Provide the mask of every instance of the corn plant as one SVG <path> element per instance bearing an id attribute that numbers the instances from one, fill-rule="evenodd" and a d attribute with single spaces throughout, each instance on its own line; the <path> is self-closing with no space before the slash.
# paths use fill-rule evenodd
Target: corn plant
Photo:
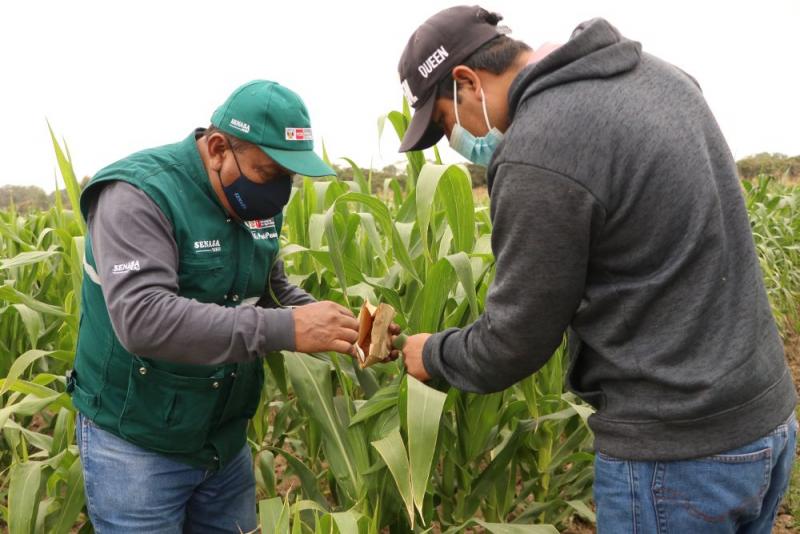
<path id="1" fill-rule="evenodd" d="M 774 314 L 783 333 L 792 332 L 800 332 L 800 260 L 800 187 L 782 184 L 773 178 L 761 174 L 756 180 L 743 182 L 747 206 L 762 271 Z"/>
<path id="2" fill-rule="evenodd" d="M 261 404 L 247 431 L 254 458 L 261 527 L 264 532 L 328 532 L 353 533 L 481 529 L 491 532 L 551 533 L 575 512 L 591 521 L 592 437 L 586 422 L 591 410 L 563 388 L 568 356 L 563 345 L 540 371 L 504 391 L 488 395 L 467 394 L 438 383 L 426 385 L 406 375 L 399 361 L 362 370 L 348 357 L 335 354 L 272 353 L 263 358 L 268 371 Z M 349 160 L 355 180 L 301 181 L 286 208 L 282 253 L 290 280 L 320 299 L 331 299 L 356 311 L 365 300 L 390 303 L 398 312 L 397 320 L 408 334 L 465 326 L 480 316 L 494 272 L 488 207 L 474 201 L 466 168 L 443 164 L 434 149 L 431 163 L 421 151 L 407 154 L 406 176 L 372 184 L 372 175 Z M 78 328 L 84 225 L 80 215 L 62 205 L 57 194 L 55 206 L 46 212 L 20 214 L 13 206 L 0 213 L 0 480 L 0 522 L 12 532 L 91 532 L 85 509 L 80 462 L 74 442 L 75 411 L 65 391 L 64 372 L 71 367 Z M 762 178 L 744 186 L 756 244 L 773 310 L 785 330 L 797 329 L 800 282 L 799 189 Z M 76 206 L 79 190 L 68 152 L 53 141 L 71 205 Z M 411 115 L 406 105 L 379 121 L 402 137 Z M 374 184 L 383 191 L 372 194 Z"/>
<path id="3" fill-rule="evenodd" d="M 63 207 L 60 194 L 56 194 L 56 205 L 46 212 L 22 216 L 12 207 L 0 215 L 0 328 L 0 427 L 2 431 L 0 453 L 0 487 L 5 495 L 0 515 L 13 533 L 66 532 L 72 529 L 84 507 L 83 482 L 80 462 L 74 440 L 75 411 L 65 390 L 64 373 L 72 364 L 78 331 L 84 225 L 79 214 Z M 72 206 L 76 206 L 79 192 L 68 153 L 52 138 Z"/>
<path id="4" fill-rule="evenodd" d="M 460 531 L 480 516 L 489 530 L 512 519 L 529 532 L 552 532 L 554 527 L 535 523 L 559 523 L 575 512 L 594 517 L 587 503 L 591 489 L 591 435 L 585 421 L 591 411 L 562 389 L 566 354 L 562 348 L 542 371 L 510 389 L 491 395 L 472 395 L 444 387 L 430 388 L 403 374 L 402 367 L 392 363 L 361 371 L 351 360 L 331 355 L 285 354 L 267 359 L 270 365 L 274 424 L 270 438 L 268 424 L 256 425 L 273 447 L 261 452 L 265 467 L 261 475 L 262 491 L 276 511 L 280 505 L 290 527 L 291 503 L 282 503 L 268 472 L 279 454 L 301 481 L 297 503 L 314 502 L 328 513 L 349 513 L 365 530 L 425 528 L 435 524 L 442 530 Z M 468 172 L 461 166 L 428 162 L 420 152 L 409 153 L 405 184 L 393 179 L 384 184 L 384 195 L 371 196 L 369 175 L 354 165 L 354 182 L 305 180 L 292 196 L 286 214 L 286 242 L 281 250 L 291 280 L 318 297 L 337 301 L 356 310 L 365 300 L 389 302 L 398 312 L 397 320 L 408 333 L 435 332 L 451 326 L 466 326 L 480 315 L 495 266 L 490 247 L 491 224 L 486 206 L 475 206 Z M 402 137 L 410 116 L 406 106 L 403 112 L 392 112 L 385 118 Z M 317 523 L 300 520 L 301 528 L 314 529 Z M 302 423 L 288 422 L 298 416 Z"/>

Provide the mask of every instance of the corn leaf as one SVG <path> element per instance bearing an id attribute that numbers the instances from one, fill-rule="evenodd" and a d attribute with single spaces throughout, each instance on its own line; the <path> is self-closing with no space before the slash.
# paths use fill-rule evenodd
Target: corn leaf
<path id="1" fill-rule="evenodd" d="M 38 510 L 42 487 L 41 480 L 41 464 L 37 462 L 26 462 L 22 463 L 16 463 L 11 466 L 8 497 L 9 515 L 9 531 L 18 534 L 28 534 L 33 532 Z"/>
<path id="2" fill-rule="evenodd" d="M 427 386 L 410 375 L 407 375 L 407 414 L 408 442 L 411 484 L 414 503 L 421 516 L 423 512 L 423 502 L 428 484 L 438 436 L 439 427 L 442 411 L 447 395 Z"/>
<path id="3" fill-rule="evenodd" d="M 397 488 L 405 505 L 409 520 L 412 525 L 414 524 L 414 502 L 412 492 L 409 464 L 408 458 L 403 440 L 398 430 L 395 430 L 381 440 L 372 442 L 372 444 L 381 456 L 391 472 Z"/>

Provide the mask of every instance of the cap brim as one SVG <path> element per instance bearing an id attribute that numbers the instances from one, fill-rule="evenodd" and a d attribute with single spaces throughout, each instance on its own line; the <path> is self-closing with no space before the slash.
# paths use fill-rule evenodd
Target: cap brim
<path id="1" fill-rule="evenodd" d="M 411 122 L 404 136 L 399 149 L 400 152 L 425 149 L 437 143 L 445 133 L 431 120 L 437 99 L 435 93 L 428 98 L 428 100 L 413 114 Z"/>
<path id="2" fill-rule="evenodd" d="M 259 145 L 259 148 L 280 165 L 296 174 L 312 177 L 319 177 L 336 175 L 335 171 L 311 150 L 301 151 L 278 149 Z"/>

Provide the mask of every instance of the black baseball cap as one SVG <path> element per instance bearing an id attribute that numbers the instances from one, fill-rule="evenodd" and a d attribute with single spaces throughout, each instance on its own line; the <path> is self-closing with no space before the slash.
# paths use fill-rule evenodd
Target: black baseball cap
<path id="1" fill-rule="evenodd" d="M 508 27 L 496 25 L 502 19 L 500 15 L 477 6 L 457 6 L 442 10 L 425 21 L 411 36 L 402 54 L 398 67 L 402 88 L 407 100 L 414 110 L 413 117 L 400 146 L 400 152 L 423 149 L 434 145 L 445 133 L 431 121 L 436 99 L 436 88 L 439 82 L 451 73 L 452 69 L 461 63 L 485 43 L 499 36 L 509 33 Z"/>

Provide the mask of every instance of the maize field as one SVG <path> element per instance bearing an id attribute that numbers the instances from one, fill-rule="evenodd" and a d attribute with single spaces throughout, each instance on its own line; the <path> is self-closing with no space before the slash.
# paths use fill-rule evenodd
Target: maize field
<path id="1" fill-rule="evenodd" d="M 271 353 L 264 358 L 266 378 L 259 409 L 249 425 L 248 438 L 253 452 L 261 528 L 264 533 L 329 533 L 428 532 L 557 533 L 576 515 L 592 523 L 592 435 L 586 423 L 593 410 L 565 389 L 564 378 L 569 361 L 563 344 L 542 370 L 504 391 L 487 395 L 469 394 L 434 383 L 426 385 L 403 373 L 401 361 L 362 368 L 352 358 L 338 354 Z M 404 177 L 373 185 L 371 173 L 348 160 L 354 171 L 353 181 L 302 179 L 286 208 L 281 252 L 290 280 L 316 297 L 341 303 L 357 313 L 364 301 L 389 303 L 397 312 L 395 320 L 408 335 L 467 325 L 480 315 L 494 274 L 489 207 L 474 200 L 470 177 L 463 166 L 443 164 L 434 148 L 431 164 L 421 152 L 409 153 Z M 0 524 L 14 534 L 93 531 L 86 512 L 81 467 L 75 440 L 75 411 L 65 390 L 65 371 L 71 368 L 78 328 L 85 225 L 78 212 L 65 208 L 56 194 L 56 205 L 44 212 L 18 213 L 13 206 L 0 214 Z M 743 187 L 769 295 L 783 332 L 788 335 L 800 327 L 800 189 L 764 177 Z M 66 147 L 52 139 L 71 205 L 78 206 L 79 188 Z M 390 113 L 379 123 L 402 136 L 410 118 L 408 107 Z"/>

